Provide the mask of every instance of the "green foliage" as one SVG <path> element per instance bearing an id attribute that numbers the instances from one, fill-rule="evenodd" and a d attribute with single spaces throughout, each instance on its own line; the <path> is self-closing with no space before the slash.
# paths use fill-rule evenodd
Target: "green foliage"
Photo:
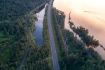
<path id="1" fill-rule="evenodd" d="M 29 54 L 31 53 L 30 50 L 31 49 L 33 53 L 34 53 L 32 49 L 33 48 L 35 47 L 35 44 L 32 33 L 34 29 L 34 23 L 36 19 L 35 12 L 32 12 L 32 10 L 36 10 L 34 9 L 43 3 L 43 2 L 47 2 L 47 0 L 0 0 L 0 70 L 16 70 L 23 62 L 23 66 L 26 59 L 27 60 L 31 58 L 27 56 L 31 55 Z M 38 52 L 39 53 L 34 55 L 36 55 L 40 54 L 39 58 L 37 55 L 37 59 L 43 59 L 48 56 L 48 53 L 47 52 L 49 52 L 47 48 L 45 49 L 40 49 L 40 52 L 37 48 Z M 48 60 L 44 61 L 38 64 L 42 64 L 42 66 L 41 66 L 42 68 L 44 64 L 45 65 L 47 66 L 47 61 Z M 30 64 L 29 67 L 31 66 Z M 43 52 L 44 50 L 45 52 Z M 40 69 L 40 66 L 39 67 Z"/>
<path id="2" fill-rule="evenodd" d="M 100 56 L 92 49 L 91 48 L 87 49 L 84 47 L 85 45 L 75 37 L 73 33 L 67 30 L 63 31 L 65 32 L 64 35 L 65 41 L 66 39 L 66 44 L 67 44 L 69 49 L 68 50 L 69 53 L 68 56 L 63 57 L 63 58 L 60 64 L 61 64 L 62 70 L 104 70 L 105 68 L 105 62 L 100 58 L 102 57 L 98 57 Z M 103 65 L 100 64 L 103 63 Z"/>
<path id="3" fill-rule="evenodd" d="M 46 46 L 42 46 L 39 48 L 32 49 L 30 55 L 28 57 L 27 62 L 24 67 L 23 69 L 28 70 L 26 69 L 31 70 L 47 70 L 45 69 L 50 70 L 50 66 L 47 64 L 49 64 L 48 60 L 49 54 L 49 48 Z"/>
<path id="4" fill-rule="evenodd" d="M 89 34 L 88 30 L 81 26 L 79 27 L 75 27 L 75 26 L 72 22 L 68 22 L 70 23 L 70 27 L 75 33 L 79 35 L 79 36 L 86 45 L 89 46 L 96 47 L 100 45 L 98 40 L 94 39 L 94 37 L 90 35 Z"/>
<path id="5" fill-rule="evenodd" d="M 49 42 L 48 31 L 47 18 L 47 13 L 45 13 L 45 16 L 43 26 L 44 24 L 43 29 L 43 33 L 44 41 L 44 45 L 42 46 L 36 47 L 33 49 L 31 51 L 30 55 L 28 55 L 27 62 L 23 68 L 23 70 L 51 70 L 51 64 L 50 51 L 50 46 Z"/>
<path id="6" fill-rule="evenodd" d="M 53 12 L 52 12 L 52 19 L 53 21 L 52 22 L 53 24 L 52 24 L 52 27 L 53 27 L 54 39 L 56 45 L 56 50 L 57 50 L 58 58 L 60 61 L 62 58 L 61 57 L 65 55 L 65 51 L 66 49 L 65 48 L 66 46 L 64 46 L 64 41 L 63 40 L 62 34 L 61 31 L 64 28 L 64 24 L 63 24 L 64 23 L 64 18 L 65 18 L 64 12 L 61 12 L 61 11 L 54 8 L 52 9 Z M 59 14 L 58 14 L 59 13 Z M 65 50 L 64 50 L 65 49 Z"/>
<path id="7" fill-rule="evenodd" d="M 34 9 L 39 5 L 48 0 L 20 0 L 22 1 L 18 0 L 0 0 L 0 15 L 1 13 L 0 17 L 0 21 L 13 21 L 19 17 L 20 16 L 26 15 L 28 13 L 32 10 Z"/>

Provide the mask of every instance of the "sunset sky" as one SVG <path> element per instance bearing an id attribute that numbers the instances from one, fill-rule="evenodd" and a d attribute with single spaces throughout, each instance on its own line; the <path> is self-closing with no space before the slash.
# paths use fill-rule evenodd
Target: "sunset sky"
<path id="1" fill-rule="evenodd" d="M 105 0 L 66 0 L 69 1 L 65 4 L 69 3 L 71 8 L 72 9 L 80 12 L 87 11 L 87 13 L 90 13 L 97 16 L 97 17 L 101 17 L 100 18 L 104 16 L 105 18 Z"/>
<path id="2" fill-rule="evenodd" d="M 55 0 L 54 5 L 55 6 L 57 6 L 55 7 L 65 12 L 66 15 L 68 15 L 70 11 L 74 11 L 71 13 L 77 12 L 74 14 L 79 14 L 83 16 L 81 17 L 87 17 L 88 20 L 88 18 L 91 19 L 92 17 L 93 22 L 95 19 L 98 23 L 90 24 L 92 25 L 99 26 L 99 24 L 99 22 L 101 27 L 102 25 L 102 28 L 105 28 L 105 0 Z M 98 22 L 97 20 L 98 18 Z"/>
<path id="3" fill-rule="evenodd" d="M 97 23 L 98 22 L 102 22 L 99 24 L 104 25 L 105 25 L 105 0 L 55 0 L 54 5 L 55 6 L 57 6 L 55 7 L 65 12 L 65 13 L 67 16 L 69 11 L 74 11 L 72 13 L 76 12 L 76 14 L 79 13 L 77 14 L 82 14 L 82 16 L 84 15 L 88 15 L 85 17 L 89 17 L 90 19 L 90 15 L 92 19 L 94 16 L 94 19 L 92 20 L 98 19 Z M 94 24 L 97 25 L 97 24 L 98 23 Z"/>
<path id="4" fill-rule="evenodd" d="M 80 12 L 81 10 L 81 12 L 86 11 L 90 12 L 90 13 L 99 15 L 103 16 L 103 13 L 105 15 L 104 11 L 105 13 L 105 0 L 55 0 L 57 4 L 53 4 L 55 5 L 59 5 L 57 6 L 64 8 L 62 7 L 66 7 L 65 6 L 70 8 L 71 10 L 75 10 Z M 69 5 L 69 6 L 68 7 L 68 5 Z M 65 8 L 65 10 L 66 10 L 66 9 Z"/>

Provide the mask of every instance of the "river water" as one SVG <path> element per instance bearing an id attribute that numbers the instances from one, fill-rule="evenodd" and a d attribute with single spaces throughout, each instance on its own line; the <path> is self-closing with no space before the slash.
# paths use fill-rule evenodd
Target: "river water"
<path id="1" fill-rule="evenodd" d="M 71 11 L 71 18 L 75 25 L 76 24 L 78 26 L 82 26 L 88 29 L 90 34 L 94 36 L 95 38 L 95 39 L 99 40 L 101 44 L 105 47 L 105 3 L 104 5 L 105 1 L 103 0 L 54 0 L 54 2 L 53 6 L 60 10 L 64 12 L 66 16 L 65 21 L 65 27 L 66 29 L 70 29 L 68 24 L 68 20 L 70 11 Z M 101 47 L 97 47 L 96 49 L 95 47 L 95 51 L 96 51 L 100 54 L 103 59 L 105 59 L 105 52 Z"/>
<path id="2" fill-rule="evenodd" d="M 35 29 L 33 33 L 33 34 L 35 37 L 35 41 L 37 46 L 39 46 L 43 45 L 43 23 L 45 11 L 45 8 L 43 8 L 40 12 L 36 13 L 37 19 L 39 20 L 35 21 Z"/>

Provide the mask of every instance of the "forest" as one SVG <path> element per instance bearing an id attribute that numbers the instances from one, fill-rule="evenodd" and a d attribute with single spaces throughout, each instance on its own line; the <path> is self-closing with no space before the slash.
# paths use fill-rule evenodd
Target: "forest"
<path id="1" fill-rule="evenodd" d="M 49 64 L 50 59 L 46 59 L 49 57 L 49 48 L 44 45 L 40 48 L 37 48 L 36 44 L 35 46 L 35 41 L 32 33 L 35 28 L 34 29 L 34 24 L 37 19 L 36 15 L 35 17 L 35 12 L 33 10 L 40 5 L 45 2 L 46 2 L 47 4 L 48 0 L 0 0 L 0 70 L 34 70 L 43 70 L 50 69 L 48 62 Z"/>
<path id="2" fill-rule="evenodd" d="M 37 20 L 36 12 L 36 8 L 45 2 L 46 3 L 50 1 L 48 0 L 0 0 L 0 70 L 52 70 L 53 68 L 51 60 L 51 56 L 49 38 L 48 32 L 47 15 L 47 9 L 46 7 L 46 12 L 44 17 L 43 28 L 43 33 L 44 43 L 42 46 L 38 47 L 35 42 L 35 37 L 33 36 L 33 32 L 35 29 L 35 23 Z M 64 12 L 61 11 L 54 8 L 52 10 L 52 15 L 53 23 L 52 25 L 54 33 L 54 38 L 59 61 L 60 69 L 63 70 L 105 70 L 105 61 L 100 57 L 98 53 L 92 49 L 98 46 L 101 46 L 100 42 L 94 38 L 94 36 L 89 35 L 89 30 L 81 26 L 76 27 L 74 22 L 73 24 L 73 22 L 69 20 L 69 24 L 72 31 L 68 30 L 67 31 L 64 27 L 65 16 Z M 75 34 L 79 36 L 80 39 L 78 39 L 75 35 Z"/>

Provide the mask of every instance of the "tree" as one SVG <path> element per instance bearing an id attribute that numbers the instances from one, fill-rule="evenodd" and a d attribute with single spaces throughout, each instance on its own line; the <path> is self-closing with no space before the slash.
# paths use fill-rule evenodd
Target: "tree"
<path id="1" fill-rule="evenodd" d="M 94 37 L 90 35 L 89 36 L 89 32 L 88 29 L 86 29 L 83 27 L 82 26 L 76 27 L 73 22 L 70 21 L 69 24 L 70 22 L 70 28 L 81 38 L 84 43 L 88 46 L 96 47 L 100 45 L 98 40 L 94 39 Z"/>

